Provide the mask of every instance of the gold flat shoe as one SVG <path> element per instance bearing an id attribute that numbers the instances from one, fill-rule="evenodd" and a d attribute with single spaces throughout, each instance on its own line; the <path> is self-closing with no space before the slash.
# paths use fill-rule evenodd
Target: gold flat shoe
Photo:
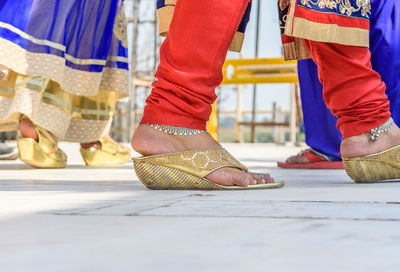
<path id="1" fill-rule="evenodd" d="M 270 183 L 266 184 L 251 185 L 247 187 L 231 186 L 223 186 L 214 183 L 205 178 L 209 174 L 214 171 L 224 167 L 230 167 L 239 169 L 244 171 L 248 171 L 247 167 L 240 163 L 223 148 L 211 150 L 198 150 L 141 157 L 133 159 L 135 171 L 139 179 L 147 188 L 155 190 L 238 190 L 261 189 L 268 189 L 279 188 L 285 185 L 283 182 Z"/>
<path id="2" fill-rule="evenodd" d="M 374 182 L 395 180 L 400 181 L 400 145 L 382 152 L 366 156 L 354 158 L 342 158 L 344 167 L 348 175 L 357 183 L 370 183 Z"/>
<path id="3" fill-rule="evenodd" d="M 110 165 L 123 164 L 130 160 L 131 154 L 130 150 L 118 144 L 111 141 L 105 137 L 102 137 L 99 141 L 101 144 L 101 148 L 89 147 L 91 148 L 81 148 L 80 151 L 83 159 L 88 166 L 105 166 Z"/>
<path id="4" fill-rule="evenodd" d="M 38 142 L 31 138 L 17 138 L 17 145 L 20 159 L 27 164 L 34 167 L 39 168 L 62 168 L 66 167 L 67 157 L 65 153 L 60 149 L 58 147 L 57 142 L 53 136 L 49 132 L 44 129 L 40 127 L 36 126 L 35 129 L 38 135 Z"/>

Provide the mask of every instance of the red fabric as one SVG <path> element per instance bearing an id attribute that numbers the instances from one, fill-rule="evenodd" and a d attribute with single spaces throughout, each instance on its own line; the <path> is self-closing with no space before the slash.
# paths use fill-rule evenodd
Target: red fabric
<path id="1" fill-rule="evenodd" d="M 324 13 L 313 10 L 297 5 L 295 9 L 294 17 L 303 18 L 307 20 L 319 23 L 328 24 L 335 24 L 339 26 L 346 27 L 354 27 L 369 30 L 370 25 L 368 20 L 354 17 L 348 17 L 332 13 L 328 13 L 324 12 Z"/>
<path id="2" fill-rule="evenodd" d="M 372 69 L 370 58 L 370 52 L 368 48 L 316 42 L 307 40 L 305 42 L 315 62 L 318 66 L 318 72 L 320 80 L 323 84 L 323 96 L 327 105 L 335 116 L 339 119 L 337 124 L 338 128 L 342 133 L 344 138 L 362 134 L 384 123 L 390 118 L 389 105 L 385 91 L 386 87 L 379 74 Z"/>
<path id="3" fill-rule="evenodd" d="M 198 1 L 178 0 L 168 35 L 160 50 L 160 63 L 155 76 L 157 80 L 153 85 L 153 91 L 146 101 L 142 123 L 153 123 L 205 130 L 211 111 L 211 104 L 216 100 L 215 89 L 223 80 L 222 68 L 227 52 L 250 0 L 204 0 Z"/>
<path id="4" fill-rule="evenodd" d="M 305 157 L 310 161 L 308 162 L 314 163 L 316 162 L 327 161 L 325 160 L 319 156 L 309 151 L 308 151 L 303 154 L 304 158 Z"/>
<path id="5" fill-rule="evenodd" d="M 342 161 L 318 161 L 320 162 L 300 163 L 296 163 L 278 162 L 277 165 L 278 167 L 288 169 L 344 169 L 344 167 Z"/>

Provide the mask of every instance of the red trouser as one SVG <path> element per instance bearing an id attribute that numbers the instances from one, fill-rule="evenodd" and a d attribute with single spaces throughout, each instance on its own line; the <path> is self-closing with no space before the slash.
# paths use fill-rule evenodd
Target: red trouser
<path id="1" fill-rule="evenodd" d="M 152 93 L 147 99 L 143 117 L 141 123 L 147 123 L 160 124 L 205 130 L 211 111 L 211 104 L 216 100 L 215 89 L 223 81 L 222 68 L 229 47 L 250 0 L 178 0 L 168 35 L 160 50 L 160 63 L 155 76 L 157 80 L 153 85 Z"/>
<path id="2" fill-rule="evenodd" d="M 338 117 L 337 127 L 342 133 L 344 138 L 362 134 L 385 123 L 390 117 L 389 106 L 389 102 L 385 93 L 386 87 L 379 74 L 372 69 L 370 58 L 371 56 L 368 48 L 341 45 L 309 41 L 305 41 L 306 45 L 310 51 L 314 61 L 318 66 L 318 72 L 320 80 L 323 84 L 323 95 L 325 102 L 334 115 Z"/>

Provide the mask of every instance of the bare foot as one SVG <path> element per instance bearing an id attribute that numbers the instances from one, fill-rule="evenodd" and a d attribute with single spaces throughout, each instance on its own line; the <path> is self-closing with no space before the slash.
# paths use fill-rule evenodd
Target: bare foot
<path id="1" fill-rule="evenodd" d="M 132 146 L 135 151 L 145 156 L 170 153 L 181 152 L 189 150 L 210 149 L 214 149 L 221 148 L 220 144 L 213 139 L 208 133 L 202 133 L 197 135 L 187 136 L 170 135 L 159 131 L 147 125 L 142 124 L 137 129 L 132 139 Z M 269 183 L 273 183 L 274 179 L 268 174 L 265 175 L 263 180 L 258 174 L 252 173 L 246 173 L 237 169 L 231 168 L 223 168 L 209 174 L 206 178 L 215 183 L 221 185 L 230 186 L 235 185 L 243 187 L 250 185 Z"/>
<path id="2" fill-rule="evenodd" d="M 95 147 L 97 149 L 101 149 L 102 145 L 100 141 L 95 141 L 97 142 L 84 143 L 80 143 L 81 147 L 86 149 L 88 148 Z M 103 137 L 108 140 L 108 141 L 114 144 L 120 146 L 118 147 L 125 150 L 129 150 L 129 148 L 123 145 L 121 145 L 116 142 L 108 135 Z"/>
<path id="3" fill-rule="evenodd" d="M 27 138 L 31 138 L 35 140 L 36 141 L 38 141 L 38 135 L 34 127 L 34 124 L 29 119 L 25 118 L 20 121 L 20 124 L 19 129 L 22 137 Z"/>
<path id="4" fill-rule="evenodd" d="M 88 148 L 95 147 L 97 149 L 101 149 L 101 145 L 102 146 L 100 142 L 98 141 L 94 142 L 86 143 L 80 143 L 81 148 L 88 149 Z"/>
<path id="5" fill-rule="evenodd" d="M 382 133 L 377 141 L 370 141 L 368 133 L 351 137 L 345 138 L 342 140 L 341 147 L 341 153 L 344 158 L 350 158 L 366 156 L 384 151 L 395 146 L 400 145 L 400 130 L 396 125 L 386 132 Z"/>
<path id="6" fill-rule="evenodd" d="M 303 164 L 310 163 L 309 159 L 305 156 L 304 155 L 304 151 L 303 151 L 299 153 L 290 157 L 286 160 L 286 163 L 297 164 Z"/>

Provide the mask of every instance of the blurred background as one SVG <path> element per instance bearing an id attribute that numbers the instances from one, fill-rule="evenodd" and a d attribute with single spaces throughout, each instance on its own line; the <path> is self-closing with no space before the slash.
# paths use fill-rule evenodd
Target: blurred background
<path id="1" fill-rule="evenodd" d="M 212 117 L 213 121 L 209 128 L 221 142 L 273 142 L 282 144 L 287 143 L 300 144 L 303 138 L 301 111 L 298 86 L 292 82 L 282 82 L 271 84 L 253 84 L 251 79 L 245 84 L 223 84 L 216 90 L 218 97 Z M 159 48 L 164 38 L 158 36 L 156 0 L 125 0 L 125 6 L 128 24 L 130 66 L 131 70 L 130 97 L 117 103 L 116 112 L 110 135 L 116 140 L 122 142 L 129 142 L 132 134 L 140 121 L 146 98 L 151 90 L 150 86 L 159 61 Z M 241 53 L 228 52 L 227 61 L 234 59 L 248 59 L 252 61 L 261 59 L 261 64 L 268 60 L 282 57 L 282 50 L 280 38 L 278 13 L 276 1 L 263 1 L 253 0 L 251 19 L 247 27 L 244 44 Z M 282 72 L 277 65 L 267 68 L 268 77 L 275 81 L 274 76 Z M 259 76 L 260 67 L 255 65 L 243 69 L 251 68 L 255 72 L 255 77 Z M 15 138 L 15 133 L 3 133 L 1 137 L 11 139 Z M 295 70 L 297 78 L 297 66 L 292 64 Z M 268 66 L 262 65 L 264 70 Z"/>

